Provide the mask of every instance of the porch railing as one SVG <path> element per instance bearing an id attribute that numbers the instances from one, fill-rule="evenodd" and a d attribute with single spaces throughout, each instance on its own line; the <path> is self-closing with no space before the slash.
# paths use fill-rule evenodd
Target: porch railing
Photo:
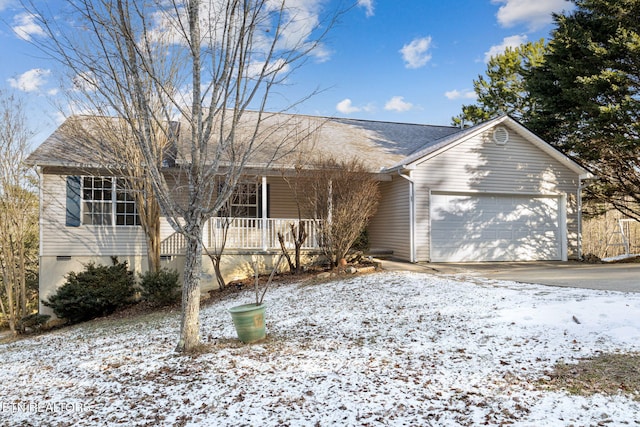
<path id="1" fill-rule="evenodd" d="M 270 218 L 266 219 L 254 218 L 233 218 L 215 217 L 208 220 L 203 233 L 203 243 L 210 251 L 221 247 L 226 232 L 225 249 L 260 250 L 269 250 L 280 249 L 280 244 L 278 238 L 278 232 L 282 233 L 286 248 L 294 248 L 294 240 L 290 228 L 290 224 L 298 225 L 298 219 Z M 186 239 L 180 233 L 174 233 L 161 242 L 161 255 L 183 255 L 186 247 Z M 319 233 L 318 220 L 308 219 L 299 220 L 306 231 L 307 237 L 301 248 L 305 249 L 319 249 Z"/>

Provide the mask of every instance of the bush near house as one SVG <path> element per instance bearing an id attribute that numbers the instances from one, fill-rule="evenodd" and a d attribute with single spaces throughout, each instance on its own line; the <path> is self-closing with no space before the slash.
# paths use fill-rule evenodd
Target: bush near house
<path id="1" fill-rule="evenodd" d="M 38 313 L 34 313 L 24 317 L 18 322 L 16 329 L 19 334 L 25 334 L 40 331 L 47 323 L 51 316 L 49 315 L 43 315 Z"/>
<path id="2" fill-rule="evenodd" d="M 152 304 L 160 306 L 168 305 L 178 301 L 180 297 L 179 280 L 179 273 L 175 270 L 170 270 L 165 268 L 156 272 L 148 271 L 140 276 L 140 285 L 142 289 L 142 298 Z"/>
<path id="3" fill-rule="evenodd" d="M 52 308 L 56 316 L 67 319 L 71 324 L 110 314 L 119 308 L 133 302 L 135 280 L 133 272 L 128 269 L 127 262 L 121 263 L 115 257 L 111 259 L 114 265 L 109 266 L 90 264 L 85 265 L 85 270 L 79 273 L 71 272 L 67 277 L 65 284 L 43 304 Z"/>

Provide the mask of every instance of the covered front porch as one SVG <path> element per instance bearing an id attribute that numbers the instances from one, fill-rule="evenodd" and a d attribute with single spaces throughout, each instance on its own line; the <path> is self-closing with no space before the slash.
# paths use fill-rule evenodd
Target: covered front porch
<path id="1" fill-rule="evenodd" d="M 282 234 L 285 247 L 292 250 L 295 246 L 294 237 L 291 231 L 291 225 L 297 227 L 299 222 L 305 230 L 306 238 L 300 249 L 305 250 L 320 250 L 320 232 L 321 220 L 310 218 L 298 219 L 298 203 L 287 180 L 274 172 L 274 175 L 255 174 L 247 176 L 239 182 L 233 194 L 219 215 L 208 219 L 203 230 L 202 240 L 205 253 L 214 254 L 224 251 L 243 252 L 270 252 L 282 250 L 278 235 Z M 186 240 L 182 234 L 176 232 L 163 220 L 162 228 L 161 256 L 185 255 Z"/>
<path id="2" fill-rule="evenodd" d="M 207 221 L 203 234 L 203 244 L 205 249 L 211 253 L 219 252 L 223 248 L 227 250 L 266 251 L 272 251 L 281 249 L 278 233 L 282 234 L 286 249 L 294 249 L 294 237 L 291 232 L 291 225 L 297 226 L 299 222 L 303 226 L 307 237 L 300 249 L 311 250 L 320 249 L 320 243 L 318 220 L 312 219 L 272 218 L 243 218 L 213 217 Z M 161 245 L 161 256 L 185 255 L 186 240 L 182 234 L 174 233 L 163 239 Z"/>

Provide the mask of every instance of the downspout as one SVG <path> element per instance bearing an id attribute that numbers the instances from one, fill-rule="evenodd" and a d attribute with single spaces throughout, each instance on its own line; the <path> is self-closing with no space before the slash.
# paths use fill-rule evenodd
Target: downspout
<path id="1" fill-rule="evenodd" d="M 38 190 L 39 206 L 39 245 L 38 276 L 38 295 L 40 296 L 41 283 L 44 276 L 42 271 L 43 245 L 43 209 L 44 203 L 43 178 L 42 169 L 36 163 L 35 167 L 36 173 L 38 177 L 39 191 Z M 43 313 L 44 306 L 41 299 L 39 298 L 39 302 L 38 313 Z"/>
<path id="2" fill-rule="evenodd" d="M 577 252 L 578 260 L 582 260 L 582 200 L 582 195 L 581 197 L 583 186 L 583 180 L 579 177 L 578 183 L 579 183 L 577 191 L 577 208 L 578 212 L 577 214 L 578 228 L 577 232 L 578 234 L 577 238 L 578 238 Z"/>
<path id="3" fill-rule="evenodd" d="M 415 236 L 415 184 L 413 179 L 408 175 L 403 174 L 401 169 L 399 169 L 397 174 L 401 177 L 405 179 L 409 182 L 409 196 L 410 208 L 409 212 L 410 216 L 409 220 L 410 222 L 410 233 L 409 238 L 410 242 L 410 263 L 416 263 Z"/>

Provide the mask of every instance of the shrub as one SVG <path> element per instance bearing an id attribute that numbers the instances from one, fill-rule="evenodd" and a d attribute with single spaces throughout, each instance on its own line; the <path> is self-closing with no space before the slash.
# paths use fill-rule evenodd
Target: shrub
<path id="1" fill-rule="evenodd" d="M 85 266 L 85 270 L 79 273 L 71 272 L 68 276 L 65 284 L 43 304 L 52 308 L 56 316 L 67 319 L 71 324 L 110 314 L 119 308 L 132 302 L 134 291 L 134 277 L 133 272 L 128 270 L 127 262 L 121 263 L 114 257 L 112 266 L 97 265 L 90 263 Z"/>
<path id="2" fill-rule="evenodd" d="M 18 322 L 17 329 L 18 333 L 23 334 L 40 331 L 46 323 L 47 323 L 51 316 L 47 315 L 43 315 L 36 313 L 24 317 Z"/>
<path id="3" fill-rule="evenodd" d="M 165 268 L 156 272 L 148 271 L 144 274 L 139 276 L 141 280 L 140 285 L 142 289 L 142 298 L 147 301 L 155 305 L 168 305 L 178 301 L 180 296 L 179 283 L 179 273 L 175 270 L 170 270 Z"/>
<path id="4" fill-rule="evenodd" d="M 342 258 L 346 258 L 347 254 L 368 224 L 370 219 L 376 212 L 380 195 L 379 183 L 361 160 L 340 161 L 330 157 L 317 163 L 316 170 L 310 175 L 309 185 L 303 205 L 304 210 L 318 220 L 317 225 L 319 229 L 321 249 L 333 266 L 337 266 Z"/>

